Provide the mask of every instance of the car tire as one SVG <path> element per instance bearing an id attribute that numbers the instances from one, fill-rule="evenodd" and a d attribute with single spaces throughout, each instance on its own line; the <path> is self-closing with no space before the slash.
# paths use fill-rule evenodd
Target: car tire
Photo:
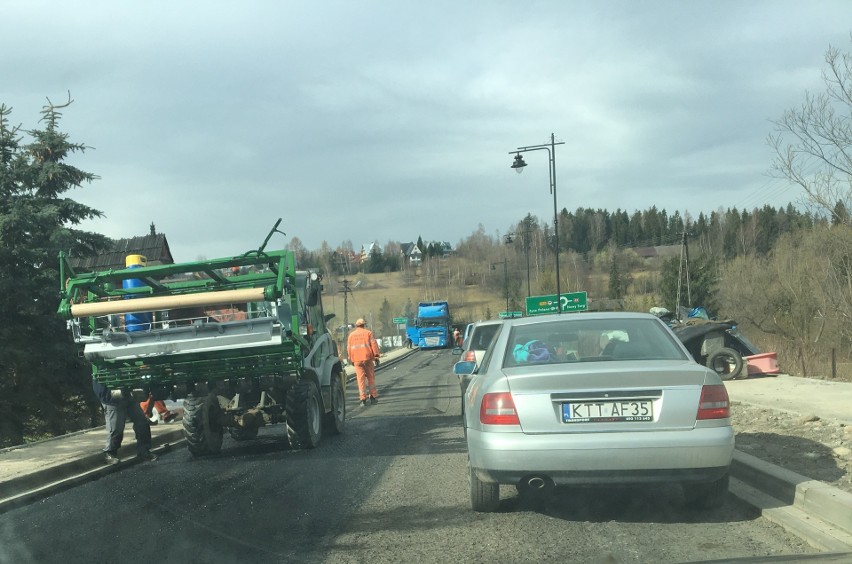
<path id="1" fill-rule="evenodd" d="M 469 464 L 469 481 L 471 505 L 473 510 L 479 512 L 493 512 L 497 510 L 499 506 L 499 484 L 481 482 Z"/>
<path id="2" fill-rule="evenodd" d="M 727 496 L 729 485 L 729 475 L 727 472 L 724 476 L 713 482 L 696 484 L 694 483 L 686 483 L 682 484 L 683 493 L 687 506 L 696 509 L 713 509 L 721 507 L 724 503 Z"/>
<path id="3" fill-rule="evenodd" d="M 708 356 L 706 366 L 718 374 L 723 381 L 731 380 L 743 370 L 743 358 L 738 352 L 731 348 L 723 347 Z"/>

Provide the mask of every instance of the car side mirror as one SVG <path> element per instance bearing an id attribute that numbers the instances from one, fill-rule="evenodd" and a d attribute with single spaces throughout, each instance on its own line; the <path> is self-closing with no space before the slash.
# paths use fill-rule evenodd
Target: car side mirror
<path id="1" fill-rule="evenodd" d="M 474 361 L 460 361 L 454 364 L 453 371 L 455 375 L 470 375 L 475 372 L 476 364 Z"/>
<path id="2" fill-rule="evenodd" d="M 458 346 L 456 346 L 452 349 L 451 353 L 454 355 L 461 355 L 463 350 L 462 347 Z"/>

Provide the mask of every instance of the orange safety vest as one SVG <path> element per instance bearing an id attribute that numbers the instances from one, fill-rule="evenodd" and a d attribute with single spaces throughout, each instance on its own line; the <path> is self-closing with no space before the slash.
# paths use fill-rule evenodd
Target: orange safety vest
<path id="1" fill-rule="evenodd" d="M 347 346 L 348 357 L 351 362 L 356 362 L 372 360 L 380 355 L 378 344 L 372 332 L 366 328 L 358 327 L 349 335 Z"/>

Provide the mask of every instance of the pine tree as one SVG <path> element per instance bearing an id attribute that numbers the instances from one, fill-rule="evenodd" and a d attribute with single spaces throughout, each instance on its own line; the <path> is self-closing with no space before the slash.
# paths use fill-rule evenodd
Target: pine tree
<path id="1" fill-rule="evenodd" d="M 88 368 L 80 361 L 63 322 L 56 314 L 59 287 L 58 254 L 62 249 L 72 255 L 84 256 L 105 248 L 108 242 L 104 236 L 73 228 L 84 220 L 102 216 L 101 212 L 63 196 L 65 192 L 97 179 L 96 175 L 82 171 L 64 162 L 71 154 L 85 151 L 86 146 L 69 142 L 68 135 L 59 131 L 60 109 L 70 106 L 70 100 L 60 107 L 49 103 L 42 111 L 43 129 L 26 131 L 33 141 L 21 146 L 17 128 L 8 126 L 9 107 L 0 106 L 0 297 L 4 321 L 0 326 L 0 446 L 19 444 L 27 438 L 62 434 L 94 405 Z"/>

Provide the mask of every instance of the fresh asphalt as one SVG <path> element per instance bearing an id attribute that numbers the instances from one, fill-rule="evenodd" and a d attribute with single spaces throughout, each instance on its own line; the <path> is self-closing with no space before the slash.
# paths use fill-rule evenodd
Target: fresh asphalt
<path id="1" fill-rule="evenodd" d="M 821 550 L 839 551 L 852 549 L 852 495 L 788 471 L 737 451 L 733 465 L 731 492 L 761 511 L 766 518 L 781 525 Z M 0 513 L 42 499 L 59 491 L 80 485 L 109 473 L 126 469 L 135 464 L 133 440 L 128 440 L 122 450 L 123 463 L 117 467 L 104 466 L 101 451 L 106 439 L 105 429 L 100 428 L 0 451 Z M 848 423 L 848 406 L 852 404 L 852 384 L 802 379 L 784 375 L 777 377 L 755 377 L 726 383 L 732 401 L 802 413 L 819 413 L 821 418 Z M 152 428 L 156 451 L 162 453 L 181 446 L 182 430 L 179 424 L 161 424 Z M 393 370 L 396 363 L 413 354 L 435 354 L 430 352 L 404 349 L 397 349 L 384 355 L 378 373 Z M 347 368 L 350 384 L 353 378 L 351 368 Z"/>

